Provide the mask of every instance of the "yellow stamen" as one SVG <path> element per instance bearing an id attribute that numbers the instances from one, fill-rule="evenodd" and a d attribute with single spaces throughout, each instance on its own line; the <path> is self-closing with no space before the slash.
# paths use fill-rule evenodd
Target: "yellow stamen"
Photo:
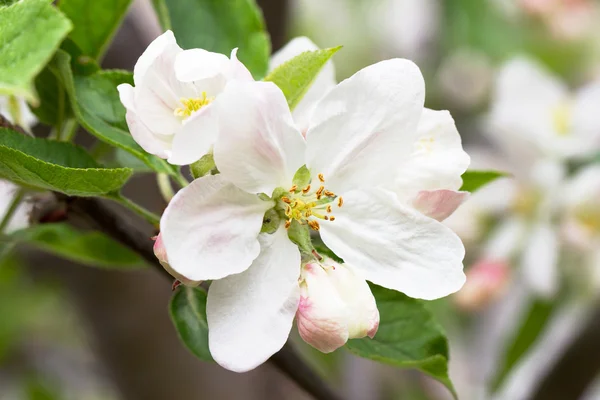
<path id="1" fill-rule="evenodd" d="M 328 190 L 325 190 L 324 192 L 325 196 L 330 197 L 335 197 L 335 193 L 332 192 Z"/>
<path id="2" fill-rule="evenodd" d="M 322 173 L 320 173 L 318 174 L 318 178 L 321 182 L 325 182 L 325 181 L 324 177 Z"/>
<path id="3" fill-rule="evenodd" d="M 291 219 L 286 221 L 284 227 L 285 225 L 286 230 L 287 229 L 290 227 L 291 223 Z"/>
<path id="4" fill-rule="evenodd" d="M 307 194 L 310 190 L 311 186 L 309 185 L 306 186 L 306 187 L 302 189 L 302 193 L 305 194 Z"/>
<path id="5" fill-rule="evenodd" d="M 194 98 L 183 98 L 179 100 L 183 106 L 174 110 L 174 115 L 185 119 L 191 116 L 195 112 L 199 110 L 203 107 L 211 103 L 214 99 L 214 97 L 207 97 L 206 92 L 202 92 L 202 97 Z"/>
<path id="6" fill-rule="evenodd" d="M 318 222 L 313 220 L 309 221 L 308 222 L 309 227 L 316 231 L 318 231 L 320 230 L 320 226 Z"/>
<path id="7" fill-rule="evenodd" d="M 332 209 L 331 205 L 327 205 L 326 209 L 327 213 L 331 213 L 332 211 Z"/>
<path id="8" fill-rule="evenodd" d="M 285 197 L 282 197 L 281 199 L 284 203 L 291 204 L 291 200 L 287 197 L 283 196 Z"/>
<path id="9" fill-rule="evenodd" d="M 330 216 L 329 219 L 330 221 L 334 221 L 335 220 L 335 216 Z"/>
<path id="10" fill-rule="evenodd" d="M 343 203 L 343 198 L 340 196 L 338 199 L 337 205 L 339 206 L 337 207 L 342 207 Z"/>
<path id="11" fill-rule="evenodd" d="M 293 185 L 289 190 L 290 193 L 292 193 L 296 191 L 297 189 L 297 185 Z"/>

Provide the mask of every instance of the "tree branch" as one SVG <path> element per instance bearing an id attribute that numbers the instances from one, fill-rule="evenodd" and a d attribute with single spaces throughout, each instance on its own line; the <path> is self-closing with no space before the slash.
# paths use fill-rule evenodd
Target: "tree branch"
<path id="1" fill-rule="evenodd" d="M 530 400 L 552 400 L 575 399 L 581 398 L 585 391 L 596 378 L 600 369 L 600 304 L 596 304 L 596 308 L 590 315 L 584 327 L 565 350 L 563 354 L 538 385 L 536 389 Z"/>
<path id="2" fill-rule="evenodd" d="M 70 218 L 74 216 L 86 221 L 91 226 L 99 230 L 138 253 L 151 265 L 162 273 L 170 281 L 174 280 L 162 267 L 154 255 L 152 242 L 148 235 L 139 230 L 136 226 L 128 222 L 109 204 L 104 200 L 96 198 L 72 198 L 59 194 L 55 194 L 58 200 L 67 206 L 67 214 Z M 300 387 L 319 400 L 336 400 L 341 399 L 300 357 L 289 341 L 278 353 L 272 356 L 269 362 L 295 382 Z"/>

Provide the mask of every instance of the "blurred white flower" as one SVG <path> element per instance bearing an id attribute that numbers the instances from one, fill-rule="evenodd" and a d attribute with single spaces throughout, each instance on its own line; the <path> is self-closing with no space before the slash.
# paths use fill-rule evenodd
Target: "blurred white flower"
<path id="1" fill-rule="evenodd" d="M 475 311 L 483 309 L 498 299 L 504 294 L 511 275 L 511 268 L 509 264 L 502 260 L 482 259 L 470 267 L 466 272 L 467 280 L 462 289 L 453 296 L 455 302 L 461 309 L 469 311 Z"/>
<path id="2" fill-rule="evenodd" d="M 598 14 L 597 4 L 592 0 L 519 0 L 519 5 L 529 14 L 541 18 L 555 37 L 559 39 L 570 40 L 579 39 L 590 33 Z"/>
<path id="3" fill-rule="evenodd" d="M 418 67 L 408 60 L 392 59 L 369 66 L 336 86 L 321 99 L 313 112 L 305 139 L 295 125 L 283 93 L 274 84 L 266 82 L 231 82 L 220 96 L 218 107 L 219 127 L 228 135 L 219 135 L 213 152 L 220 174 L 197 179 L 175 196 L 161 218 L 161 235 L 170 267 L 191 281 L 213 280 L 208 295 L 207 311 L 211 354 L 220 365 L 235 371 L 246 371 L 259 365 L 284 345 L 300 300 L 300 250 L 288 237 L 286 229 L 301 223 L 319 232 L 324 243 L 367 280 L 416 298 L 431 299 L 442 297 L 459 289 L 465 281 L 462 266 L 464 249 L 458 237 L 438 221 L 419 212 L 411 202 L 415 195 L 428 214 L 441 219 L 450 211 L 440 201 L 444 196 L 425 197 L 420 191 L 442 189 L 454 195 L 469 158 L 462 151 L 452 120 L 446 112 L 423 111 L 424 83 Z M 265 212 L 272 207 L 282 219 L 280 228 L 273 234 L 260 233 Z M 398 160 L 408 160 L 404 166 L 406 198 L 397 195 Z M 293 177 L 305 165 L 313 180 L 304 187 L 293 184 Z M 336 287 L 331 295 L 339 297 L 342 286 Z M 355 335 L 354 328 L 348 327 L 348 336 Z M 426 123 L 419 129 L 422 117 Z"/>
<path id="4" fill-rule="evenodd" d="M 326 258 L 320 262 L 315 261 L 305 264 L 302 269 L 300 284 L 301 295 L 296 318 L 300 335 L 305 341 L 324 353 L 329 353 L 344 345 L 348 339 L 366 337 L 374 338 L 379 325 L 379 314 L 375 300 L 366 281 L 357 271 L 346 265 L 339 264 L 332 260 Z"/>
<path id="5" fill-rule="evenodd" d="M 551 157 L 559 159 L 582 156 L 600 150 L 600 116 L 595 105 L 600 104 L 600 81 L 593 82 L 572 93 L 567 89 L 566 85 L 534 61 L 522 57 L 509 62 L 500 70 L 492 102 L 489 136 L 513 161 L 534 161 L 542 157 Z"/>
<path id="6" fill-rule="evenodd" d="M 24 99 L 12 96 L 0 96 L 0 114 L 6 118 L 11 123 L 21 127 L 30 133 L 32 127 L 37 123 L 37 119 L 30 109 L 29 106 Z"/>
<path id="7" fill-rule="evenodd" d="M 26 228 L 29 224 L 29 218 L 33 205 L 34 204 L 23 200 L 13 213 L 3 233 L 10 233 L 20 229 Z M 3 180 L 0 180 L 0 220 L 2 220 L 6 215 L 15 197 L 17 191 L 19 187 L 11 182 Z"/>
<path id="8" fill-rule="evenodd" d="M 213 104 L 229 81 L 237 79 L 253 81 L 251 74 L 236 57 L 236 48 L 232 51 L 230 59 L 221 54 L 198 49 L 183 50 L 177 45 L 173 32 L 167 31 L 152 42 L 139 59 L 134 68 L 134 87 L 128 84 L 122 84 L 118 86 L 121 101 L 127 110 L 126 119 L 133 138 L 147 152 L 169 160 L 171 164 L 183 165 L 195 162 L 210 150 L 217 136 L 218 128 Z"/>
<path id="9" fill-rule="evenodd" d="M 302 99 L 296 106 L 292 113 L 295 124 L 299 128 L 304 136 L 309 128 L 310 118 L 319 100 L 336 85 L 335 72 L 333 63 L 330 59 L 325 65 L 318 75 L 315 80 Z M 273 55 L 270 61 L 270 69 L 271 71 L 285 62 L 302 53 L 308 51 L 314 51 L 320 48 L 307 37 L 296 37 Z"/>

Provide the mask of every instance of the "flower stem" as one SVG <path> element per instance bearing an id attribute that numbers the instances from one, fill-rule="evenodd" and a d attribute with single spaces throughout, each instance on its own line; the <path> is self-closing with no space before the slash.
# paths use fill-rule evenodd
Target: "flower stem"
<path id="1" fill-rule="evenodd" d="M 0 233 L 4 233 L 3 232 L 9 224 L 11 220 L 19 205 L 23 199 L 25 195 L 25 189 L 19 189 L 16 193 L 0 223 Z"/>
<path id="2" fill-rule="evenodd" d="M 69 119 L 64 123 L 62 131 L 60 134 L 61 140 L 66 142 L 70 142 L 73 138 L 78 128 L 78 124 L 76 120 L 74 119 Z"/>
<path id="3" fill-rule="evenodd" d="M 157 183 L 160 192 L 162 196 L 167 203 L 173 198 L 174 194 L 169 175 L 164 173 L 158 173 L 156 177 L 157 177 Z"/>
<path id="4" fill-rule="evenodd" d="M 160 222 L 160 216 L 150 211 L 134 202 L 128 198 L 119 193 L 112 193 L 106 197 L 119 203 L 130 210 L 134 212 L 143 218 L 154 226 L 158 226 Z"/>
<path id="5" fill-rule="evenodd" d="M 175 179 L 182 188 L 186 187 L 189 183 L 188 179 L 185 177 L 181 171 L 179 171 L 179 173 L 174 176 Z"/>

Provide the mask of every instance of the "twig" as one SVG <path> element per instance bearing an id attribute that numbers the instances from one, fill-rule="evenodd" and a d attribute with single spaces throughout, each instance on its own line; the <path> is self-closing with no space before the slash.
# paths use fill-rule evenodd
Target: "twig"
<path id="1" fill-rule="evenodd" d="M 95 227 L 139 254 L 151 265 L 161 272 L 171 283 L 173 279 L 164 269 L 154 255 L 152 242 L 148 236 L 131 224 L 126 222 L 118 213 L 103 200 L 96 198 L 70 198 L 57 194 L 57 198 L 67 204 L 67 211 L 69 215 L 75 214 L 91 223 Z M 341 399 L 301 358 L 289 341 L 281 351 L 271 357 L 269 361 L 271 363 L 317 400 L 337 400 Z"/>
<path id="2" fill-rule="evenodd" d="M 575 399 L 581 398 L 585 391 L 594 381 L 600 371 L 600 304 L 596 304 L 596 308 L 591 314 L 586 324 L 577 336 L 573 340 L 543 379 L 538 385 L 536 390 L 530 400 L 552 400 Z"/>

